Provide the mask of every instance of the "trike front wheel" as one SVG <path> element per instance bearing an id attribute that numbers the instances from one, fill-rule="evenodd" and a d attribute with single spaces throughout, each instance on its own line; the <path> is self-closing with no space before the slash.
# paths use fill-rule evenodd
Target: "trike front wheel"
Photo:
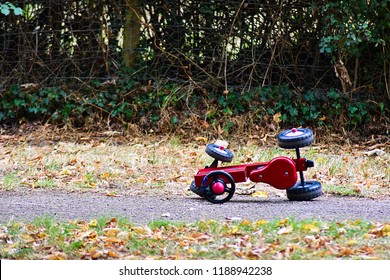
<path id="1" fill-rule="evenodd" d="M 235 191 L 235 184 L 234 180 L 230 174 L 224 171 L 212 171 L 204 177 L 202 184 L 202 191 L 203 197 L 205 197 L 208 201 L 212 203 L 219 204 L 229 201 L 232 197 Z"/>

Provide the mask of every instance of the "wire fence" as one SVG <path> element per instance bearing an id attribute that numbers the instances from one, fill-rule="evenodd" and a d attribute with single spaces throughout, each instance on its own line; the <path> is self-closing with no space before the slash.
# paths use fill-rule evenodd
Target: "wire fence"
<path id="1" fill-rule="evenodd" d="M 115 76 L 125 66 L 136 69 L 139 77 L 192 82 L 203 89 L 225 89 L 236 87 L 243 91 L 259 86 L 273 84 L 282 85 L 287 84 L 300 92 L 312 89 L 340 88 L 340 80 L 335 74 L 334 66 L 329 57 L 320 52 L 319 45 L 323 30 L 323 23 L 319 10 L 311 1 L 284 0 L 246 1 L 221 0 L 165 1 L 137 0 L 103 0 L 99 1 L 77 0 L 58 0 L 34 1 L 12 1 L 26 12 L 21 16 L 9 15 L 0 17 L 0 90 L 8 88 L 12 85 L 31 83 L 43 86 L 58 86 L 65 85 L 69 87 Z M 344 61 L 345 69 L 355 73 L 356 87 L 369 85 L 379 91 L 384 89 L 374 87 L 380 85 L 376 81 L 383 79 L 383 66 L 377 63 L 378 50 L 373 49 L 359 59 L 359 68 L 365 71 L 355 71 L 358 66 L 353 59 Z"/>

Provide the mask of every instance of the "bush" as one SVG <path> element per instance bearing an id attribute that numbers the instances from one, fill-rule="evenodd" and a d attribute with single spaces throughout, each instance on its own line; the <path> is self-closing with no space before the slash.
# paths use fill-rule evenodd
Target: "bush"
<path id="1" fill-rule="evenodd" d="M 256 89 L 243 93 L 232 89 L 223 93 L 211 92 L 206 95 L 202 92 L 198 92 L 196 88 L 183 84 L 168 83 L 163 85 L 156 85 L 149 81 L 146 86 L 127 78 L 112 84 L 94 82 L 93 86 L 84 88 L 81 92 L 76 93 L 60 88 L 46 88 L 33 91 L 28 91 L 17 86 L 12 87 L 2 94 L 0 104 L 0 122 L 16 123 L 20 119 L 48 121 L 57 124 L 87 125 L 89 119 L 98 125 L 102 123 L 134 124 L 143 130 L 165 131 L 184 127 L 187 119 L 192 118 L 204 121 L 208 127 L 220 127 L 227 132 L 235 131 L 237 123 L 232 121 L 239 117 L 247 117 L 253 120 L 253 124 L 267 125 L 267 122 L 275 121 L 285 126 L 325 126 L 331 128 L 338 128 L 342 126 L 349 130 L 357 126 L 363 126 L 373 119 L 378 121 L 386 114 L 383 102 L 378 104 L 350 98 L 334 89 L 327 92 L 311 90 L 304 93 L 297 93 L 286 86 L 270 86 Z M 192 122 L 192 127 L 187 125 L 185 129 L 194 129 L 197 124 Z M 246 124 L 247 129 L 253 129 L 250 125 Z"/>

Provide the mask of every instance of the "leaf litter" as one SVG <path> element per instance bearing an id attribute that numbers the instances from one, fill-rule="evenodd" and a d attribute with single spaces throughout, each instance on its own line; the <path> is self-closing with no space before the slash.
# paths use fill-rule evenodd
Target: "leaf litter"
<path id="1" fill-rule="evenodd" d="M 47 141 L 40 144 L 14 139 L 5 138 L 0 148 L 0 190 L 14 190 L 20 188 L 35 189 L 39 188 L 60 189 L 72 191 L 99 192 L 108 196 L 135 195 L 191 195 L 188 190 L 194 175 L 198 169 L 210 164 L 212 159 L 205 153 L 205 143 L 217 141 L 199 136 L 191 140 L 178 137 L 122 138 L 101 138 L 85 137 L 80 141 L 80 136 L 73 141 Z M 315 168 L 308 169 L 306 177 L 320 181 L 326 194 L 359 196 L 376 198 L 390 196 L 390 153 L 388 145 L 381 144 L 382 154 L 368 156 L 365 151 L 369 151 L 378 146 L 342 146 L 318 143 L 302 150 L 303 156 L 315 161 Z M 267 161 L 279 155 L 295 156 L 293 152 L 257 142 L 245 146 L 239 141 L 230 140 L 230 147 L 236 156 L 231 164 L 237 164 L 258 161 Z M 256 184 L 250 182 L 237 185 L 237 194 L 263 198 L 274 196 L 284 196 L 281 192 L 261 183 Z"/>
<path id="2" fill-rule="evenodd" d="M 11 222 L 0 227 L 0 257 L 4 259 L 47 259 L 51 260 L 70 259 L 165 259 L 169 260 L 188 259 L 373 259 L 390 259 L 390 223 L 385 223 L 356 221 L 334 222 L 322 222 L 310 220 L 297 221 L 293 219 L 248 221 L 250 220 L 217 222 L 212 220 L 203 220 L 190 224 L 172 223 L 164 221 L 156 221 L 144 226 L 136 226 L 121 218 L 102 218 L 98 220 L 72 220 L 62 224 L 50 218 L 40 218 L 31 223 Z"/>

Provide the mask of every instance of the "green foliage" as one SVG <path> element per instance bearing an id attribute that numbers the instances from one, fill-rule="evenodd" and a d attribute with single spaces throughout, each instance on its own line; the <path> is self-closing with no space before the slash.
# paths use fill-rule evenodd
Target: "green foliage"
<path id="1" fill-rule="evenodd" d="M 384 103 L 368 103 L 364 100 L 352 99 L 332 88 L 328 92 L 311 90 L 303 93 L 297 93 L 286 86 L 271 86 L 255 89 L 248 92 L 238 92 L 232 89 L 224 94 L 210 92 L 207 97 L 195 92 L 188 92 L 187 88 L 181 85 L 171 83 L 157 86 L 143 86 L 128 78 L 111 85 L 96 82 L 93 86 L 77 94 L 60 88 L 44 88 L 36 91 L 28 92 L 17 86 L 12 87 L 1 96 L 0 105 L 0 121 L 13 122 L 20 119 L 34 120 L 40 119 L 63 125 L 68 122 L 84 124 L 89 119 L 102 120 L 124 124 L 137 124 L 143 129 L 153 129 L 164 124 L 162 129 L 176 129 L 195 112 L 213 127 L 219 126 L 227 133 L 236 130 L 234 119 L 241 116 L 250 117 L 254 123 L 260 124 L 274 120 L 285 125 L 306 126 L 319 126 L 352 128 L 359 125 L 363 125 L 370 121 L 373 116 L 383 116 L 386 110 Z"/>
<path id="2" fill-rule="evenodd" d="M 23 10 L 21 8 L 17 7 L 13 4 L 9 2 L 7 2 L 4 4 L 0 3 L 0 13 L 6 16 L 8 16 L 13 10 L 14 15 L 18 16 L 19 15 L 23 15 Z"/>
<path id="3" fill-rule="evenodd" d="M 390 19 L 388 8 L 389 0 L 376 1 L 341 1 L 331 0 L 322 5 L 321 10 L 323 17 L 324 26 L 323 30 L 324 34 L 320 42 L 320 52 L 330 54 L 334 61 L 342 55 L 351 55 L 360 56 L 367 44 L 371 44 L 375 46 L 384 45 L 390 38 L 385 29 L 389 27 L 388 23 Z"/>
<path id="4" fill-rule="evenodd" d="M 214 120 L 242 115 L 248 113 L 252 115 L 259 121 L 265 116 L 276 116 L 282 124 L 288 125 L 305 126 L 320 126 L 337 127 L 341 125 L 352 128 L 358 125 L 363 125 L 367 123 L 373 115 L 383 115 L 385 111 L 383 103 L 377 106 L 366 102 L 362 100 L 351 99 L 332 88 L 328 92 L 316 91 L 308 91 L 302 94 L 295 93 L 286 86 L 271 86 L 254 90 L 246 93 L 240 94 L 230 92 L 225 96 L 219 96 L 218 107 L 214 107 L 207 115 L 208 119 Z M 229 122 L 226 122 L 224 127 L 228 129 L 233 128 Z"/>
<path id="5" fill-rule="evenodd" d="M 26 92 L 18 86 L 12 86 L 8 91 L 2 94 L 2 99 L 0 103 L 0 121 L 9 120 L 14 120 L 24 118 L 30 119 L 39 118 L 46 118 L 50 117 L 54 120 L 67 120 L 70 115 L 78 108 L 78 112 L 83 111 L 81 107 L 76 108 L 76 104 L 72 102 L 68 103 L 68 97 L 69 93 L 59 88 L 47 88 L 31 92 Z"/>

